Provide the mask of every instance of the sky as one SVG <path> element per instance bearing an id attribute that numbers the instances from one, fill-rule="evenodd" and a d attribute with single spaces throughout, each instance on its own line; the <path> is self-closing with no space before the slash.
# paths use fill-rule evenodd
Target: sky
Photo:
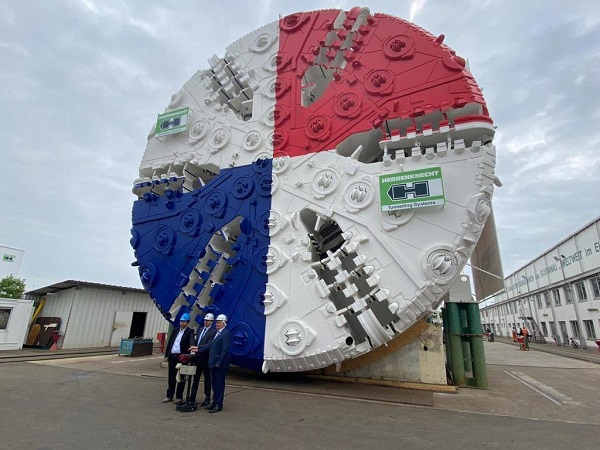
<path id="1" fill-rule="evenodd" d="M 135 197 L 131 192 L 150 128 L 176 91 L 215 54 L 223 56 L 226 46 L 250 31 L 293 12 L 330 8 L 350 9 L 358 3 L 342 1 L 209 1 L 93 0 L 66 1 L 0 0 L 0 111 L 4 131 L 0 146 L 0 172 L 6 184 L 0 200 L 0 245 L 26 250 L 20 274 L 30 290 L 68 279 L 136 287 L 141 287 L 130 246 L 131 208 Z M 600 11 L 595 0 L 571 2 L 479 0 L 363 1 L 361 6 L 409 20 L 433 34 L 447 36 L 444 42 L 469 61 L 471 71 L 483 92 L 496 127 L 497 175 L 504 184 L 494 194 L 494 208 L 505 275 L 511 273 L 600 214 Z"/>

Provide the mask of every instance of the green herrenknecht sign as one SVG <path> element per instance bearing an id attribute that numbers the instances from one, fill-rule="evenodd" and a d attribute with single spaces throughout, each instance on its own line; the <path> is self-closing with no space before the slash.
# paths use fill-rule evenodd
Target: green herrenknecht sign
<path id="1" fill-rule="evenodd" d="M 189 108 L 186 107 L 158 115 L 155 131 L 155 137 L 158 137 L 178 133 L 187 129 L 189 112 Z"/>
<path id="2" fill-rule="evenodd" d="M 442 172 L 440 167 L 435 167 L 419 170 L 379 176 L 379 180 L 381 207 L 381 211 L 392 211 L 405 209 L 420 208 L 445 204 L 442 176 Z"/>

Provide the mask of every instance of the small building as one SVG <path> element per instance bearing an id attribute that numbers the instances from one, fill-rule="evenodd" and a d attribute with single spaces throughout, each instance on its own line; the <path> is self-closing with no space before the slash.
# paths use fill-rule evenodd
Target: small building
<path id="1" fill-rule="evenodd" d="M 487 306 L 480 309 L 482 325 L 500 336 L 510 336 L 513 327 L 517 329 L 523 326 L 535 328 L 532 331 L 551 343 L 568 344 L 571 337 L 594 348 L 600 334 L 600 216 L 599 216 L 504 279 L 505 289 L 486 300 Z"/>
<path id="2" fill-rule="evenodd" d="M 0 350 L 20 350 L 23 346 L 33 311 L 33 301 L 29 300 L 0 299 Z"/>
<path id="3" fill-rule="evenodd" d="M 37 301 L 43 307 L 35 319 L 54 318 L 53 323 L 59 323 L 56 330 L 60 333 L 59 348 L 66 349 L 100 347 L 118 347 L 123 339 L 138 337 L 143 338 L 151 338 L 157 343 L 157 333 L 168 332 L 169 324 L 163 317 L 146 291 L 142 289 L 71 280 L 61 282 L 27 292 L 24 297 Z"/>

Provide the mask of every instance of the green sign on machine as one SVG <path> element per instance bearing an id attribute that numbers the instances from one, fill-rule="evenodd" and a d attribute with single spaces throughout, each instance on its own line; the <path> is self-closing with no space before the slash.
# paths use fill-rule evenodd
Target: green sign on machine
<path id="1" fill-rule="evenodd" d="M 388 174 L 379 176 L 379 180 L 381 207 L 381 211 L 392 211 L 405 209 L 420 208 L 445 204 L 442 176 L 442 172 L 440 167 L 430 168 L 393 174 Z"/>
<path id="2" fill-rule="evenodd" d="M 158 115 L 155 131 L 155 136 L 158 137 L 178 133 L 187 129 L 189 113 L 189 108 L 186 107 Z"/>

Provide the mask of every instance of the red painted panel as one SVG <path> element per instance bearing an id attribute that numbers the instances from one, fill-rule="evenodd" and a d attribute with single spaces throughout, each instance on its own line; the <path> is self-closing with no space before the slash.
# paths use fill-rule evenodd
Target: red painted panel
<path id="1" fill-rule="evenodd" d="M 275 153 L 295 156 L 332 149 L 340 142 L 353 134 L 377 128 L 387 119 L 416 117 L 436 110 L 445 111 L 472 103 L 480 104 L 484 115 L 488 115 L 483 96 L 473 77 L 465 68 L 465 61 L 443 43 L 443 36 L 436 37 L 407 21 L 383 14 L 375 14 L 355 32 L 351 48 L 344 51 L 345 67 L 337 69 L 333 80 L 314 103 L 306 107 L 301 104 L 303 75 L 315 62 L 320 52 L 325 52 L 325 58 L 316 63 L 325 69 L 333 68 L 332 61 L 349 33 L 360 10 L 356 8 L 347 13 L 342 29 L 335 30 L 336 35 L 330 45 L 326 44 L 327 35 L 333 28 L 340 11 L 332 10 L 295 14 L 281 18 L 278 60 L 278 82 L 274 145 Z"/>

